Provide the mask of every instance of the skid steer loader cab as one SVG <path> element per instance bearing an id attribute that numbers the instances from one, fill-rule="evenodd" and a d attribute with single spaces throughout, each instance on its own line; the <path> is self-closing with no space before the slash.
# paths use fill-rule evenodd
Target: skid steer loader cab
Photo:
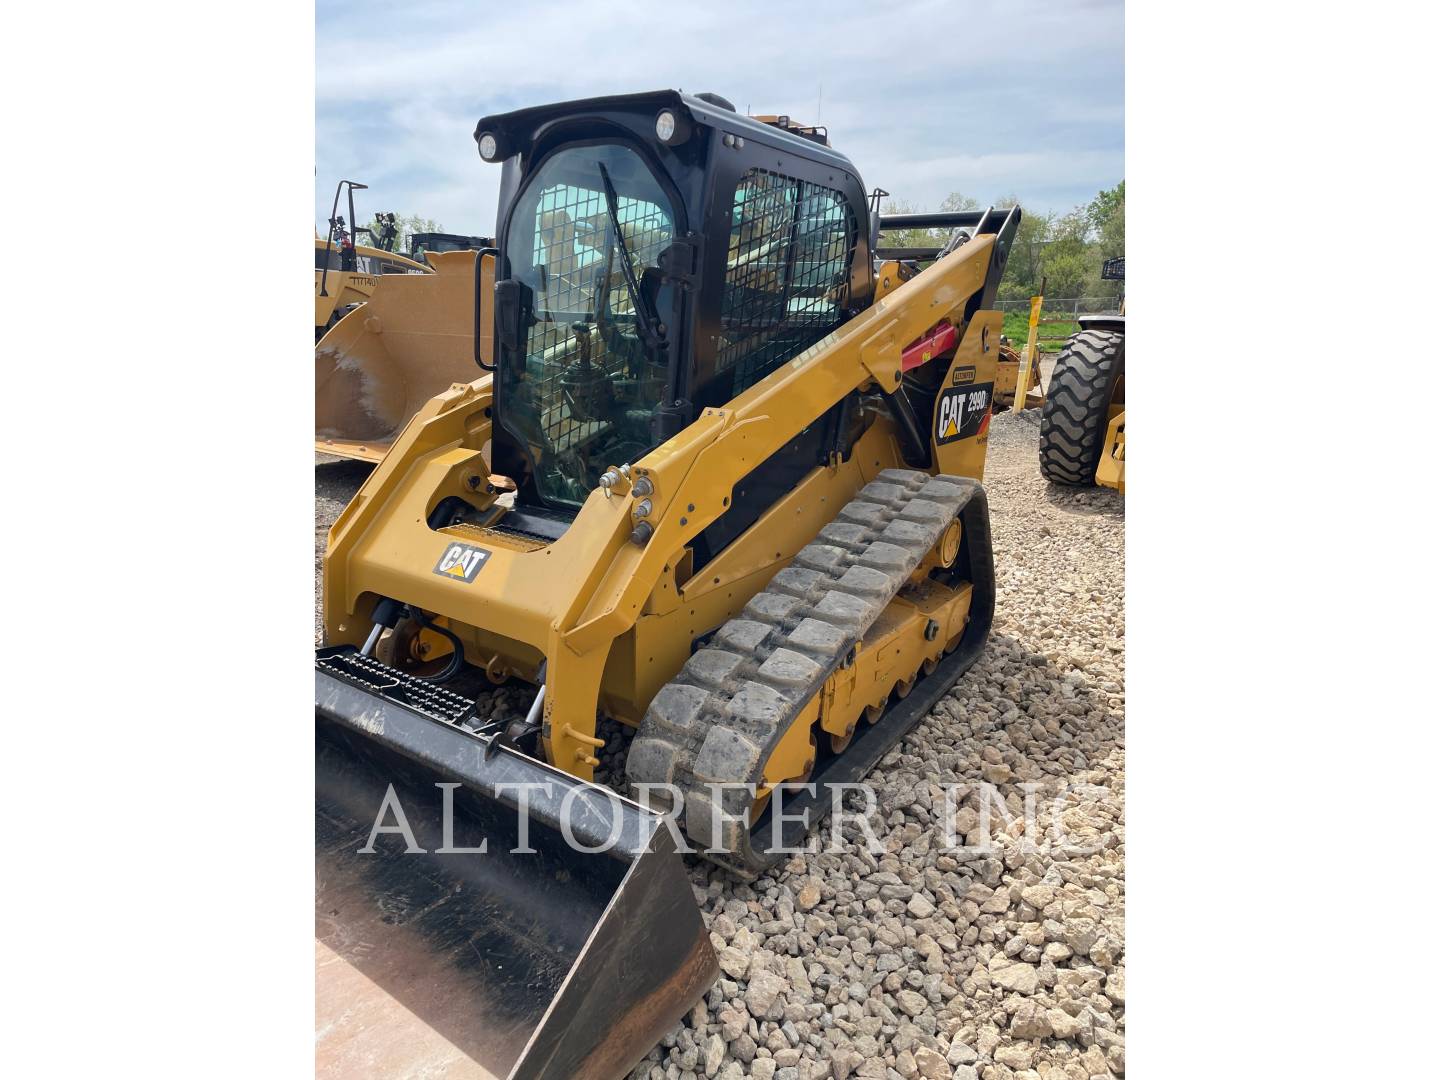
<path id="1" fill-rule="evenodd" d="M 545 106 L 482 119 L 475 133 L 481 158 L 503 167 L 494 251 L 440 253 L 431 286 L 469 287 L 473 373 L 406 414 L 397 385 L 384 424 L 408 421 L 329 534 L 323 589 L 326 646 L 316 654 L 317 922 L 321 1075 L 444 1072 L 463 1057 L 494 1077 L 621 1077 L 693 1004 L 719 972 L 678 847 L 752 879 L 790 853 L 835 804 L 823 793 L 860 780 L 976 659 L 989 631 L 996 594 L 982 471 L 1002 319 L 991 307 L 1020 210 L 926 215 L 924 226 L 965 227 L 924 269 L 876 251 L 881 232 L 918 224 L 871 213 L 857 172 L 815 127 L 739 115 L 719 98 L 666 91 Z M 415 303 L 386 308 L 382 289 L 365 321 L 438 340 Z M 523 718 L 495 705 L 494 683 L 535 687 Z M 656 802 L 637 802 L 591 782 L 605 770 L 637 798 L 663 784 Z M 381 399 L 374 378 L 346 391 L 373 410 Z M 635 730 L 629 741 L 600 733 L 600 714 Z M 456 333 L 424 354 L 456 359 Z M 326 338 L 339 340 L 360 333 L 352 316 Z"/>
<path id="2" fill-rule="evenodd" d="M 840 325 L 851 310 L 867 303 L 872 288 L 864 191 L 850 162 L 823 144 L 741 115 L 713 101 L 664 92 L 533 109 L 482 120 L 475 133 L 482 153 L 504 158 L 496 310 L 498 345 L 494 471 L 520 479 L 520 502 L 565 514 L 579 507 L 609 465 L 637 461 L 709 406 L 719 406 Z"/>

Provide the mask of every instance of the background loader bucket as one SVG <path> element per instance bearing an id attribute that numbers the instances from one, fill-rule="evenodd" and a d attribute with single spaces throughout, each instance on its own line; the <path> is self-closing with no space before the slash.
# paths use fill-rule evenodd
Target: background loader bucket
<path id="1" fill-rule="evenodd" d="M 470 383 L 483 375 L 475 360 L 476 263 L 481 262 L 482 296 L 493 287 L 494 256 L 458 251 L 426 254 L 435 274 L 399 274 L 382 276 L 369 300 L 337 323 L 316 345 L 316 450 L 343 457 L 378 462 L 405 424 L 426 401 L 456 383 Z M 481 353 L 489 358 L 492 329 L 486 319 L 482 321 Z"/>
<path id="2" fill-rule="evenodd" d="M 624 1076 L 709 988 L 717 974 L 716 961 L 671 833 L 653 813 L 502 746 L 487 757 L 486 740 L 327 673 L 317 664 L 316 826 L 317 1076 L 324 1077 L 427 1075 L 524 1078 L 616 1078 Z M 567 808 L 575 841 L 592 849 L 619 838 L 606 854 L 574 850 L 559 825 Z M 548 784 L 550 790 L 530 789 L 528 814 L 517 813 L 515 784 Z M 413 838 L 394 831 L 370 838 L 378 817 L 397 828 L 397 805 Z M 453 812 L 447 833 L 443 787 L 452 783 Z M 460 853 L 485 843 L 486 853 Z"/>

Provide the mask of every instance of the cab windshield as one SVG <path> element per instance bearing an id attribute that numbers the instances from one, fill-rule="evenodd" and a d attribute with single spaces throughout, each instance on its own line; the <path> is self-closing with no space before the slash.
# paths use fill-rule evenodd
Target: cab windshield
<path id="1" fill-rule="evenodd" d="M 667 388 L 666 352 L 662 339 L 674 305 L 673 287 L 663 284 L 657 260 L 674 238 L 675 218 L 672 203 L 638 154 L 622 145 L 606 144 L 562 149 L 544 162 L 515 202 L 505 247 L 511 278 L 522 285 L 522 350 L 505 350 L 501 360 L 501 421 L 529 452 L 538 492 L 543 500 L 578 506 L 584 501 L 607 466 L 632 462 L 654 446 L 651 419 Z"/>

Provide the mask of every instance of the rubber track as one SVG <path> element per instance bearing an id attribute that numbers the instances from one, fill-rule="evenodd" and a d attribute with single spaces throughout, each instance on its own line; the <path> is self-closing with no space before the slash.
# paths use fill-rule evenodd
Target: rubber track
<path id="1" fill-rule="evenodd" d="M 774 579 L 714 635 L 654 697 L 627 755 L 627 774 L 633 782 L 674 784 L 682 790 L 685 831 L 700 849 L 711 847 L 715 834 L 730 857 L 715 853 L 705 856 L 742 873 L 755 873 L 766 863 L 750 850 L 748 829 L 741 820 L 723 820 L 712 834 L 720 810 L 733 818 L 743 817 L 753 800 L 747 790 L 724 790 L 720 808 L 712 800 L 711 783 L 763 784 L 763 766 L 793 720 L 877 618 L 980 485 L 972 479 L 887 468 L 861 490 Z"/>
<path id="2" fill-rule="evenodd" d="M 1039 453 L 1042 476 L 1053 482 L 1073 486 L 1092 486 L 1109 423 L 1108 410 L 1115 382 L 1124 365 L 1124 334 L 1089 329 L 1073 336 L 1057 358 L 1047 391 L 1041 419 Z"/>

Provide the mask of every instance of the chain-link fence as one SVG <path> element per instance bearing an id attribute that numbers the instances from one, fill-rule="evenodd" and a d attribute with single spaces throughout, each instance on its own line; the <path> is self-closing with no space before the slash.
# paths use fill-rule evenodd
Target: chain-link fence
<path id="1" fill-rule="evenodd" d="M 1053 298 L 1046 296 L 1044 300 L 1041 319 L 1055 319 L 1082 314 L 1115 313 L 1119 311 L 1120 299 L 1116 297 L 1105 297 Z M 1029 298 L 1024 300 L 995 301 L 995 309 L 1005 312 L 1019 312 L 1028 315 L 1030 303 Z"/>

